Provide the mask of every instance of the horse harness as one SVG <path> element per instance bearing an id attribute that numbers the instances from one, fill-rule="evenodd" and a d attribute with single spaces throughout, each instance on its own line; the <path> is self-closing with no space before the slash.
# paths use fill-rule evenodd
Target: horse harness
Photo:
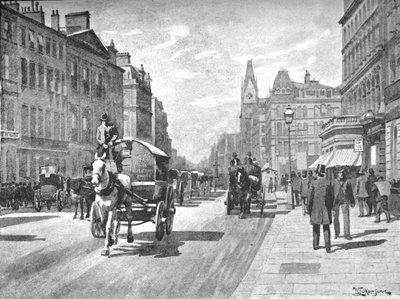
<path id="1" fill-rule="evenodd" d="M 101 196 L 108 196 L 113 192 L 114 188 L 118 186 L 120 184 L 116 177 L 112 172 L 108 171 L 109 177 L 110 178 L 108 184 L 106 188 L 99 191 L 95 188 L 96 195 L 97 194 Z M 119 184 L 116 183 L 118 182 Z"/>

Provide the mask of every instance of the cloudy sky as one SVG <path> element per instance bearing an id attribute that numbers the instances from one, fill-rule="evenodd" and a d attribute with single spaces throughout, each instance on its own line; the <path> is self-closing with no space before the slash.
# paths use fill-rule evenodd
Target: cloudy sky
<path id="1" fill-rule="evenodd" d="M 151 0 L 64 0 L 62 1 L 40 1 L 47 12 L 58 8 L 62 19 L 61 26 L 66 13 L 89 10 L 91 14 L 91 26 L 104 43 L 108 44 L 112 38 L 119 52 L 130 52 L 133 65 L 139 66 L 143 63 L 146 71 L 151 73 L 153 94 L 163 102 L 168 115 L 170 137 L 179 154 L 184 156 L 195 162 L 209 155 L 212 144 L 216 142 L 218 135 L 224 132 L 237 132 L 239 128 L 240 98 L 240 84 L 245 71 L 247 59 L 252 59 L 258 81 L 260 97 L 266 97 L 279 68 L 287 68 L 293 81 L 302 81 L 306 69 L 310 71 L 312 77 L 327 85 L 336 86 L 341 82 L 341 29 L 338 21 L 343 13 L 343 1 L 338 0 Z M 50 22 L 50 14 L 46 15 L 46 21 Z"/>

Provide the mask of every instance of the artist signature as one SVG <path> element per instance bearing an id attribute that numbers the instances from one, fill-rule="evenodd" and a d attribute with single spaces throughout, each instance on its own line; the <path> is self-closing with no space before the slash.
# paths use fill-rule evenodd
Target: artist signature
<path id="1" fill-rule="evenodd" d="M 391 292 L 386 290 L 380 289 L 368 289 L 364 287 L 353 287 L 354 292 L 355 291 L 354 295 L 357 296 L 370 296 L 387 295 L 391 295 Z"/>

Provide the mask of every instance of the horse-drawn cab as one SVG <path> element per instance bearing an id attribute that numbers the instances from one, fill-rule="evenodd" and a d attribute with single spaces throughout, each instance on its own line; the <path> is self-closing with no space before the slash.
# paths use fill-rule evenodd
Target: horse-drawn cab
<path id="1" fill-rule="evenodd" d="M 131 191 L 134 201 L 132 205 L 133 219 L 140 222 L 139 224 L 151 221 L 155 223 L 156 227 L 156 237 L 159 241 L 164 237 L 164 229 L 168 236 L 172 231 L 175 210 L 174 193 L 173 184 L 168 183 L 169 165 L 169 156 L 162 150 L 146 142 L 130 137 L 126 137 L 118 141 L 119 150 L 117 156 L 116 163 L 121 173 L 131 177 Z M 126 219 L 126 213 L 123 213 L 118 217 L 122 220 Z M 178 180 L 179 176 L 179 172 L 173 174 Z"/>
<path id="2" fill-rule="evenodd" d="M 36 211 L 40 212 L 42 205 L 46 204 L 49 211 L 53 202 L 56 204 L 58 211 L 62 210 L 64 206 L 64 198 L 63 177 L 57 173 L 57 166 L 45 166 L 40 168 L 39 182 L 40 190 L 36 195 L 34 200 L 34 204 Z"/>

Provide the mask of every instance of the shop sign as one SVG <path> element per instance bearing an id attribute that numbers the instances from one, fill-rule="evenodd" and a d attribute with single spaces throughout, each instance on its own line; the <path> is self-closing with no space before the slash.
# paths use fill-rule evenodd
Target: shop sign
<path id="1" fill-rule="evenodd" d="M 363 138 L 358 138 L 354 139 L 354 152 L 363 152 L 364 150 Z"/>

